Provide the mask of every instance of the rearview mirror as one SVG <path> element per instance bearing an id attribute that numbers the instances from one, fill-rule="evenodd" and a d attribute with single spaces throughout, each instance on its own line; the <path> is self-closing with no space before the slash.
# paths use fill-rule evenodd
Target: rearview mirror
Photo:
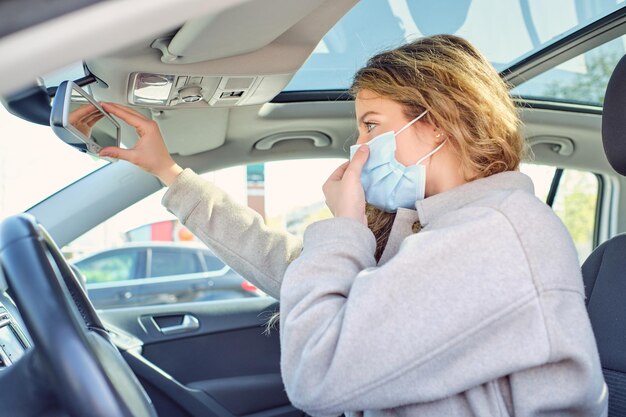
<path id="1" fill-rule="evenodd" d="M 53 100 L 50 118 L 50 125 L 57 136 L 66 143 L 82 152 L 88 153 L 97 157 L 101 149 L 108 146 L 120 146 L 120 125 L 85 91 L 72 81 L 64 81 L 59 86 Z M 111 158 L 102 158 L 109 160 Z"/>

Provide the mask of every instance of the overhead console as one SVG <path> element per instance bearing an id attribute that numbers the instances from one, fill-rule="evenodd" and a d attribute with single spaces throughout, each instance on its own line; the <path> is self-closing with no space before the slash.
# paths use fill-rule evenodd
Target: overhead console
<path id="1" fill-rule="evenodd" d="M 128 102 L 135 105 L 156 108 L 211 107 L 226 107 L 242 105 L 261 104 L 271 100 L 277 92 L 286 85 L 292 75 L 246 76 L 185 75 L 140 73 L 132 73 L 129 80 L 128 94 Z"/>

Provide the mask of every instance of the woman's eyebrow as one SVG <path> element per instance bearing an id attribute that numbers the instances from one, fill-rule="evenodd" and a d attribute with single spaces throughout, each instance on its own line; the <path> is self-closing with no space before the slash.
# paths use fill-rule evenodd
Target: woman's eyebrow
<path id="1" fill-rule="evenodd" d="M 362 124 L 364 123 L 364 119 L 369 115 L 373 114 L 378 115 L 380 115 L 381 114 L 374 111 L 368 111 L 362 115 L 359 119 L 359 123 Z"/>

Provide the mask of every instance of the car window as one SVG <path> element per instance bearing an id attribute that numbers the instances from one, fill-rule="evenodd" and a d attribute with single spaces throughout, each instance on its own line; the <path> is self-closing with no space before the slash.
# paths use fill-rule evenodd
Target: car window
<path id="1" fill-rule="evenodd" d="M 595 174 L 588 172 L 569 169 L 563 171 L 552 207 L 555 212 L 561 219 L 569 230 L 578 252 L 581 264 L 585 261 L 594 248 L 594 240 L 596 225 L 596 215 L 599 192 L 599 179 Z"/>
<path id="2" fill-rule="evenodd" d="M 222 270 L 225 266 L 225 264 L 217 257 L 213 255 L 206 255 L 206 253 L 203 257 L 205 262 L 206 268 L 206 270 L 210 272 L 213 271 L 217 271 Z"/>
<path id="3" fill-rule="evenodd" d="M 103 308 L 197 301 L 221 300 L 265 295 L 232 269 L 224 267 L 224 263 L 207 249 L 192 233 L 161 205 L 164 189 L 131 206 L 63 248 L 68 258 L 103 253 L 112 248 L 127 245 L 147 245 L 151 254 L 146 262 L 149 266 L 148 277 L 135 284 L 133 294 L 137 294 L 136 285 L 141 286 L 144 296 L 107 299 L 101 284 L 89 285 L 106 280 L 113 285 L 129 285 L 124 282 L 115 283 L 115 277 L 123 277 L 122 268 L 132 268 L 130 261 L 118 262 L 115 267 L 95 262 L 85 269 L 78 265 L 88 277 L 88 293 Z M 321 187 L 326 178 L 345 159 L 318 159 L 312 160 L 282 161 L 234 167 L 204 174 L 204 179 L 213 182 L 226 191 L 235 201 L 249 206 L 261 214 L 270 228 L 280 229 L 301 236 L 308 225 L 318 220 L 331 217 Z M 595 211 L 599 187 L 597 177 L 592 173 L 526 163 L 521 169 L 533 179 L 537 196 L 546 202 L 551 197 L 554 211 L 563 221 L 572 236 L 582 263 L 593 247 L 595 228 Z M 211 282 L 200 281 L 205 267 Z M 559 181 L 554 182 L 560 169 Z"/>
<path id="4" fill-rule="evenodd" d="M 596 214 L 600 192 L 600 184 L 599 177 L 591 172 L 542 165 L 528 164 L 522 164 L 521 171 L 530 176 L 534 183 L 536 196 L 551 206 L 554 211 L 563 222 L 570 234 L 576 247 L 580 263 L 582 264 L 594 248 L 596 231 Z"/>
<path id="5" fill-rule="evenodd" d="M 200 262 L 199 254 L 195 251 L 189 251 L 172 249 L 155 248 L 151 250 L 150 273 L 150 277 L 157 277 L 196 273 L 203 272 Z"/>
<path id="6" fill-rule="evenodd" d="M 487 0 L 456 1 L 378 0 L 361 0 L 328 31 L 306 62 L 294 76 L 285 91 L 296 91 L 348 89 L 353 75 L 375 53 L 420 37 L 440 33 L 454 34 L 468 40 L 478 48 L 488 61 L 499 71 L 503 70 L 522 60 L 588 24 L 601 18 L 623 6 L 623 1 L 607 0 L 532 0 L 517 1 Z M 542 85 L 569 83 L 579 73 L 583 72 L 581 62 L 577 60 L 543 80 Z M 590 83 L 597 80 L 586 78 Z M 540 79 L 543 74 L 532 79 Z"/>
<path id="7" fill-rule="evenodd" d="M 147 269 L 141 277 L 148 278 L 131 281 L 118 281 L 113 279 L 112 267 L 97 263 L 76 263 L 80 270 L 88 276 L 87 292 L 98 309 L 196 301 L 201 302 L 267 296 L 236 272 L 229 268 L 167 210 L 161 204 L 161 199 L 167 190 L 163 189 L 124 210 L 64 247 L 63 252 L 70 261 L 90 256 L 99 259 L 108 251 L 141 244 L 147 248 Z M 310 160 L 283 161 L 234 167 L 204 174 L 204 179 L 213 182 L 223 189 L 237 202 L 247 205 L 261 214 L 270 228 L 280 229 L 301 236 L 307 225 L 317 220 L 331 217 L 322 192 L 322 183 L 346 159 L 317 159 Z M 104 278 L 93 278 L 103 275 L 108 278 L 107 285 L 103 284 Z M 119 297 L 120 291 L 131 296 Z M 131 285 L 132 289 L 127 291 L 122 287 Z M 124 276 L 119 271 L 115 277 Z"/>
<path id="8" fill-rule="evenodd" d="M 49 126 L 43 126 L 28 122 L 10 114 L 4 107 L 0 105 L 0 122 L 3 132 L 0 142 L 0 218 L 4 218 L 17 213 L 25 211 L 43 199 L 93 171 L 108 164 L 108 162 L 89 157 L 66 144 L 56 137 Z M 42 167 L 34 170 L 33 167 Z"/>
<path id="9" fill-rule="evenodd" d="M 87 283 L 97 283 L 129 280 L 137 277 L 138 273 L 139 250 L 129 250 L 127 251 L 118 251 L 97 255 L 76 263 L 76 265 L 86 277 Z"/>

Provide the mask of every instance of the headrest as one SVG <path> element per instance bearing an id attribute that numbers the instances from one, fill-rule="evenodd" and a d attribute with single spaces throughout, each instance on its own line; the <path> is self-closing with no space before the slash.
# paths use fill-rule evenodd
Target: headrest
<path id="1" fill-rule="evenodd" d="M 604 150 L 608 160 L 611 165 L 616 171 L 622 175 L 626 175 L 626 56 L 623 56 L 615 68 L 610 78 L 606 91 L 603 108 L 602 123 L 602 137 Z"/>

